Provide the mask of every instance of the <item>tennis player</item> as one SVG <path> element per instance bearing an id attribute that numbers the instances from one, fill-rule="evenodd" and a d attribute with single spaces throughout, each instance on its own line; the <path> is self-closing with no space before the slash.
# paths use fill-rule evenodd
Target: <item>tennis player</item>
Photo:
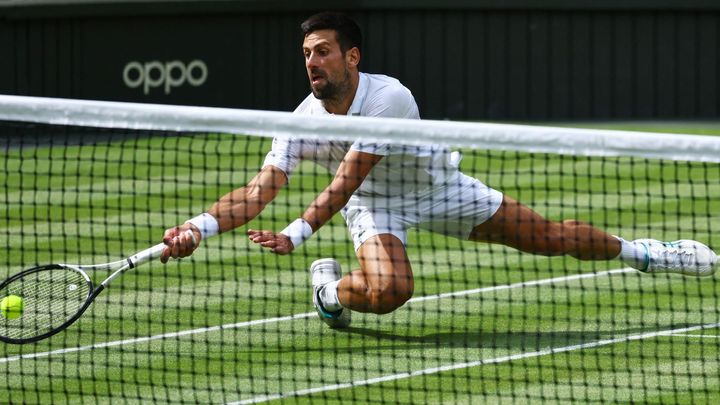
<path id="1" fill-rule="evenodd" d="M 388 313 L 403 305 L 413 294 L 413 273 L 406 253 L 407 229 L 414 227 L 468 240 L 502 244 L 530 253 L 550 256 L 569 255 L 582 260 L 602 260 L 619 259 L 638 270 L 649 273 L 670 272 L 693 276 L 713 275 L 717 258 L 715 253 L 702 243 L 689 240 L 665 242 L 649 239 L 627 241 L 575 220 L 553 221 L 544 218 L 526 206 L 458 170 L 460 156 L 436 145 L 415 147 L 366 141 L 344 142 L 276 138 L 259 173 L 246 185 L 220 198 L 207 212 L 165 232 L 164 239 L 167 246 L 161 261 L 190 255 L 204 238 L 244 225 L 258 215 L 288 182 L 300 160 L 311 160 L 335 173 L 335 177 L 299 218 L 278 233 L 265 230 L 248 230 L 249 239 L 278 254 L 289 254 L 340 211 L 351 234 L 360 268 L 343 276 L 338 262 L 331 258 L 316 260 L 310 267 L 313 289 L 313 302 L 321 319 L 331 327 L 340 328 L 349 326 L 351 310 L 381 314 Z M 295 113 L 309 115 L 351 115 L 419 119 L 418 107 L 410 91 L 394 78 L 359 72 L 361 32 L 357 24 L 342 13 L 319 13 L 302 22 L 305 63 L 312 93 L 296 108 Z"/>

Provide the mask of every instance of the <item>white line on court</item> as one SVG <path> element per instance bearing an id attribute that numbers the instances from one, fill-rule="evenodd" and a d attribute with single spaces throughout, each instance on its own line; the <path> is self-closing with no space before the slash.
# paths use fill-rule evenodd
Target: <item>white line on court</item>
<path id="1" fill-rule="evenodd" d="M 671 336 L 683 333 L 720 327 L 720 323 L 709 324 L 668 330 L 649 332 L 567 346 L 510 355 L 462 363 L 458 363 L 409 372 L 387 375 L 365 380 L 359 380 L 348 383 L 336 384 L 284 393 L 256 397 L 236 402 L 225 404 L 232 405 L 251 404 L 292 397 L 308 395 L 323 392 L 351 388 L 427 375 L 491 364 L 498 364 L 523 359 L 587 349 L 662 336 Z"/>
<path id="2" fill-rule="evenodd" d="M 675 333 L 671 335 L 674 336 L 680 337 L 697 338 L 718 339 L 720 339 L 720 335 L 709 335 L 689 334 L 685 334 Z"/>
<path id="3" fill-rule="evenodd" d="M 24 354 L 0 358 L 0 364 L 26 359 L 38 358 L 116 346 L 128 345 L 178 337 L 231 329 L 237 329 L 250 326 L 296 320 L 316 316 L 315 312 L 308 312 L 281 317 L 262 319 L 188 330 L 130 339 L 98 343 L 91 345 L 59 349 L 51 351 Z M 438 294 L 414 298 L 408 301 L 409 303 L 433 300 L 452 297 L 456 297 L 482 293 L 543 285 L 612 275 L 637 271 L 631 268 L 624 268 L 592 273 L 587 273 L 508 284 L 461 291 Z"/>
<path id="4" fill-rule="evenodd" d="M 602 276 L 608 276 L 616 274 L 631 272 L 636 272 L 637 270 L 630 268 L 624 268 L 592 273 L 586 273 L 560 277 L 536 280 L 504 285 L 493 286 L 469 290 L 445 293 L 414 298 L 409 300 L 408 303 L 425 301 L 451 297 L 456 297 L 482 293 L 528 287 L 571 281 L 582 279 L 587 279 Z"/>
<path id="5" fill-rule="evenodd" d="M 133 344 L 151 341 L 210 332 L 229 329 L 234 329 L 251 326 L 306 318 L 315 315 L 316 317 L 316 312 L 310 312 L 281 317 L 255 320 L 195 329 L 138 338 L 107 342 L 84 346 L 59 349 L 53 351 L 23 354 L 4 358 L 0 358 L 0 364 L 25 359 L 29 359 L 43 357 L 54 355 L 71 353 L 101 348 Z"/>

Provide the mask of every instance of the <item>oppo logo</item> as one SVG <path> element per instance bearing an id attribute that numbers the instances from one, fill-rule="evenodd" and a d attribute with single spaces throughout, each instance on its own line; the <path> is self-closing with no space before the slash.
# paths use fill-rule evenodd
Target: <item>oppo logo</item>
<path id="1" fill-rule="evenodd" d="M 186 83 L 192 86 L 197 87 L 202 85 L 206 82 L 208 75 L 208 69 L 206 64 L 201 60 L 196 59 L 187 64 L 177 60 L 165 62 L 155 61 L 151 61 L 143 63 L 137 61 L 133 61 L 126 64 L 123 70 L 123 80 L 126 86 L 133 88 L 142 87 L 145 95 L 149 94 L 151 89 L 158 88 L 163 88 L 165 94 L 170 94 L 172 88 L 181 86 Z"/>

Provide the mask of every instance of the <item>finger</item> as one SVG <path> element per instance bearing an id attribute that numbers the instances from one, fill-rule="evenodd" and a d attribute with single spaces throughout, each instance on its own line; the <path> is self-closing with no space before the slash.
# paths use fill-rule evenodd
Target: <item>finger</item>
<path id="1" fill-rule="evenodd" d="M 274 248 L 279 245 L 277 243 L 273 238 L 272 240 L 270 240 L 259 243 L 262 246 L 268 248 Z"/>
<path id="2" fill-rule="evenodd" d="M 252 243 L 261 244 L 267 241 L 259 237 L 255 237 L 257 238 L 251 238 Z"/>
<path id="3" fill-rule="evenodd" d="M 168 262 L 170 255 L 170 248 L 165 248 L 161 254 L 160 259 L 161 263 L 165 264 L 166 263 Z"/>
<path id="4" fill-rule="evenodd" d="M 177 234 L 177 227 L 173 227 L 166 230 L 163 237 L 163 242 L 168 245 L 172 244 L 172 240 Z"/>
<path id="5" fill-rule="evenodd" d="M 182 232 L 175 237 L 175 241 L 173 245 L 175 255 L 174 258 L 181 258 L 189 255 L 192 251 L 192 242 L 189 236 L 184 232 Z"/>
<path id="6" fill-rule="evenodd" d="M 259 233 L 252 236 L 250 238 L 253 242 L 258 243 L 264 242 L 275 238 L 273 233 L 272 232 L 264 231 L 263 233 Z"/>
<path id="7" fill-rule="evenodd" d="M 274 233 L 273 231 L 267 230 L 248 230 L 247 234 L 250 236 L 267 235 L 273 235 Z"/>
<path id="8" fill-rule="evenodd" d="M 176 259 L 178 258 L 178 254 L 179 248 L 177 238 L 173 238 L 173 242 L 170 247 L 169 249 L 170 251 L 170 257 Z"/>
<path id="9" fill-rule="evenodd" d="M 265 231 L 259 230 L 248 230 L 247 233 L 248 236 L 252 238 L 263 233 Z"/>
<path id="10" fill-rule="evenodd" d="M 193 249 L 198 245 L 198 241 L 192 229 L 189 229 L 185 231 L 185 233 L 190 239 L 192 243 L 192 247 Z"/>
<path id="11" fill-rule="evenodd" d="M 192 248 L 194 248 L 194 243 L 191 236 L 192 232 L 183 232 L 178 236 L 180 248 L 179 247 L 179 252 L 185 256 L 188 251 L 192 251 Z"/>
<path id="12" fill-rule="evenodd" d="M 168 229 L 164 232 L 163 241 L 168 247 L 161 252 L 160 260 L 163 264 L 167 263 L 172 254 L 172 247 L 174 243 L 174 239 L 176 232 L 177 227 L 173 227 Z"/>

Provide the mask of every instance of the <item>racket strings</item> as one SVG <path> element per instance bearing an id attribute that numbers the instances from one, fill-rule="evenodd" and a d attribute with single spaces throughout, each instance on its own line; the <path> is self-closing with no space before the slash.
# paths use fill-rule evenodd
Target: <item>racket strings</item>
<path id="1" fill-rule="evenodd" d="M 23 307 L 21 315 L 14 319 L 4 316 L 0 316 L 0 335 L 14 339 L 24 339 L 34 337 L 51 331 L 59 327 L 79 311 L 87 299 L 90 292 L 90 286 L 85 277 L 80 271 L 69 268 L 61 268 L 49 270 L 31 272 L 15 280 L 3 288 L 0 292 L 0 296 L 16 295 L 23 299 Z"/>

